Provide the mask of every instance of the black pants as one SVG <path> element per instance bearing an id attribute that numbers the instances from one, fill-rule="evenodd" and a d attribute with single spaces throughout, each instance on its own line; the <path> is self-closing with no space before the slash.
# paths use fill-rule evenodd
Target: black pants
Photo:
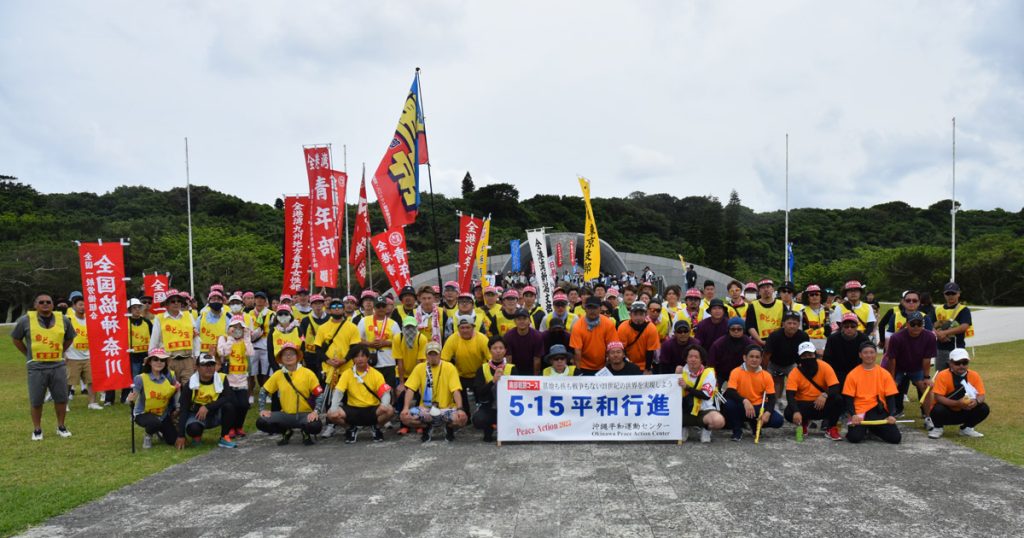
<path id="1" fill-rule="evenodd" d="M 793 422 L 793 417 L 795 412 L 799 411 L 804 421 L 817 420 L 824 420 L 823 428 L 827 429 L 836 425 L 842 412 L 842 402 L 836 398 L 829 398 L 822 410 L 815 409 L 812 401 L 795 401 L 790 403 L 784 411 L 784 416 L 787 422 Z"/>
<path id="2" fill-rule="evenodd" d="M 220 436 L 227 436 L 235 423 L 235 409 L 233 405 L 228 404 L 223 406 L 215 413 L 208 413 L 204 421 L 195 420 L 195 412 L 190 412 L 186 419 L 186 426 L 185 431 L 188 436 L 193 437 L 201 437 L 206 429 L 215 427 L 219 425 L 221 430 Z"/>
<path id="3" fill-rule="evenodd" d="M 895 423 L 875 426 L 850 426 L 847 431 L 846 440 L 852 443 L 859 443 L 863 441 L 869 431 L 887 443 L 892 444 L 899 444 L 901 441 L 901 433 Z M 880 407 L 876 407 L 865 414 L 864 420 L 873 420 L 886 419 L 889 415 Z"/>
<path id="4" fill-rule="evenodd" d="M 145 430 L 146 434 L 151 435 L 155 434 L 159 432 L 167 445 L 173 445 L 178 437 L 178 433 L 171 418 L 170 414 L 164 417 L 160 417 L 150 413 L 144 413 L 135 417 L 135 422 Z"/>
<path id="5" fill-rule="evenodd" d="M 228 425 L 229 429 L 243 429 L 246 418 L 250 408 L 248 390 L 244 388 L 237 388 L 227 387 L 224 389 L 229 391 L 229 395 L 233 409 L 233 419 Z"/>
<path id="6" fill-rule="evenodd" d="M 476 380 L 473 378 L 460 378 L 462 389 L 460 390 L 462 398 L 462 409 L 468 416 L 472 415 L 472 408 L 469 397 L 468 390 Z"/>
<path id="7" fill-rule="evenodd" d="M 594 376 L 599 370 L 592 370 L 586 369 L 579 367 L 576 368 L 577 375 L 584 376 Z"/>
<path id="8" fill-rule="evenodd" d="M 261 431 L 273 434 L 283 433 L 293 429 L 299 429 L 306 433 L 313 435 L 319 434 L 322 428 L 322 423 L 319 419 L 310 423 L 307 419 L 308 413 L 289 414 L 282 412 L 272 412 L 271 416 L 266 418 L 260 416 L 256 422 L 256 427 Z"/>
<path id="9" fill-rule="evenodd" d="M 946 425 L 961 425 L 964 427 L 973 427 L 985 420 L 990 412 L 989 406 L 985 403 L 981 403 L 970 410 L 953 411 L 941 404 L 936 403 L 933 408 L 930 414 L 935 426 L 940 428 Z"/>
<path id="10" fill-rule="evenodd" d="M 486 433 L 493 433 L 497 418 L 497 411 L 489 405 L 485 405 L 478 408 L 476 412 L 472 414 L 471 420 L 472 420 L 473 427 Z"/>

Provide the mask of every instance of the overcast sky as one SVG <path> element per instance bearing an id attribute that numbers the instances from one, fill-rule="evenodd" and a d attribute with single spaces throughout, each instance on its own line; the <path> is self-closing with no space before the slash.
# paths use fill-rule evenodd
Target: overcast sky
<path id="1" fill-rule="evenodd" d="M 579 195 L 576 173 L 590 177 L 594 196 L 622 196 L 634 191 L 727 197 L 736 188 L 744 204 L 762 211 L 784 206 L 785 134 L 790 134 L 790 207 L 868 206 L 897 199 L 922 207 L 951 195 L 951 117 L 957 117 L 957 194 L 966 208 L 1020 210 L 1024 203 L 1024 2 L 638 2 L 204 2 L 4 1 L 0 13 L 0 174 L 14 175 L 44 192 L 107 191 L 127 183 L 163 189 L 185 184 L 183 137 L 190 139 L 192 181 L 260 203 L 306 189 L 301 145 L 332 142 L 336 169 L 342 167 L 342 144 L 347 145 L 348 171 L 357 180 L 362 161 L 372 174 L 391 138 L 416 66 L 420 66 L 435 191 L 457 196 L 461 178 L 468 169 L 479 185 L 500 181 L 516 184 L 524 198 L 538 193 Z"/>

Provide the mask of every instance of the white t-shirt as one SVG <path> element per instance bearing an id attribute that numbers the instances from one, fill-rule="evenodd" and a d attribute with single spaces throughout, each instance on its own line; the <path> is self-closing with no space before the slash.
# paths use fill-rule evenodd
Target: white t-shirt
<path id="1" fill-rule="evenodd" d="M 701 388 L 706 394 L 711 395 L 716 387 L 716 378 L 714 370 L 708 372 L 705 378 L 704 383 Z M 717 403 L 713 397 L 706 400 L 701 400 L 700 411 L 711 410 L 717 410 Z M 684 367 L 683 374 L 688 382 L 692 383 L 696 382 L 696 377 L 692 375 L 688 367 Z M 684 412 L 688 412 L 688 409 L 684 409 Z"/>
<path id="2" fill-rule="evenodd" d="M 388 342 L 395 335 L 400 333 L 400 329 L 397 323 L 389 317 L 382 321 L 376 323 L 376 331 L 382 335 L 386 333 L 390 336 L 387 337 Z M 396 365 L 392 352 L 391 347 L 377 349 L 377 363 L 375 368 L 390 367 Z M 371 318 L 363 317 L 359 322 L 357 326 L 360 334 L 360 338 L 365 341 L 371 341 L 375 340 L 379 337 L 374 334 L 367 334 L 367 321 Z"/>

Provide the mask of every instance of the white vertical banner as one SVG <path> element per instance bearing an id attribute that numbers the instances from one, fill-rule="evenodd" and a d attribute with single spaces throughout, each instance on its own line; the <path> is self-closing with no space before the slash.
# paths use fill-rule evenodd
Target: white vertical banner
<path id="1" fill-rule="evenodd" d="M 543 228 L 532 230 L 526 230 L 528 242 L 531 254 L 534 273 L 537 281 L 538 299 L 543 309 L 549 313 L 553 311 L 552 298 L 552 293 L 554 282 L 550 266 L 547 262 L 548 258 L 546 239 Z"/>

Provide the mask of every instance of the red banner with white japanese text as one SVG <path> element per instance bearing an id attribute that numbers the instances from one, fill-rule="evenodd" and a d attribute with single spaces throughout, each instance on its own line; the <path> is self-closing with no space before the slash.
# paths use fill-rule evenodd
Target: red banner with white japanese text
<path id="1" fill-rule="evenodd" d="M 86 304 L 86 325 L 89 342 L 90 362 L 93 380 L 93 390 L 100 392 L 125 388 L 132 384 L 129 356 L 129 338 L 127 296 L 122 245 L 118 242 L 108 243 L 80 243 L 79 249 L 83 296 Z"/>
<path id="2" fill-rule="evenodd" d="M 286 196 L 284 200 L 285 236 L 285 249 L 282 294 L 295 295 L 298 290 L 308 287 L 308 277 L 310 265 L 310 249 L 307 242 L 310 228 L 309 217 L 309 197 L 304 195 L 297 196 Z"/>
<path id="3" fill-rule="evenodd" d="M 356 277 L 361 288 L 366 286 L 368 256 L 367 255 L 367 244 L 370 234 L 367 197 L 365 185 L 365 177 L 363 177 L 360 188 L 358 204 L 349 256 L 349 262 L 355 269 Z"/>
<path id="4" fill-rule="evenodd" d="M 162 313 L 166 310 L 162 305 L 166 298 L 166 293 L 170 286 L 170 274 L 166 273 L 162 275 L 155 273 L 151 275 L 143 274 L 143 285 L 144 295 L 152 298 L 152 303 L 149 308 L 149 312 L 156 314 Z"/>
<path id="5" fill-rule="evenodd" d="M 460 232 L 460 241 L 458 250 L 459 256 L 458 260 L 457 281 L 461 290 L 471 290 L 473 269 L 476 261 L 483 223 L 483 219 L 462 214 L 460 218 L 459 226 Z"/>
<path id="6" fill-rule="evenodd" d="M 575 239 L 569 239 L 569 260 L 570 266 L 575 267 L 576 265 L 576 255 L 575 250 L 576 244 Z"/>
<path id="7" fill-rule="evenodd" d="M 315 286 L 337 288 L 339 257 L 338 245 L 339 241 L 338 226 L 338 205 L 335 190 L 335 184 L 330 167 L 329 149 L 325 147 L 304 148 L 309 186 L 311 230 L 310 239 L 312 266 Z"/>
<path id="8" fill-rule="evenodd" d="M 331 178 L 334 183 L 334 190 L 336 205 L 336 220 L 338 228 L 337 232 L 339 239 L 339 244 L 344 232 L 344 224 L 346 217 L 346 205 L 347 183 L 348 178 L 346 173 L 341 171 L 331 170 Z"/>
<path id="9" fill-rule="evenodd" d="M 414 81 L 406 98 L 397 128 L 379 165 L 372 178 L 372 184 L 388 229 L 414 223 L 416 218 L 420 199 L 419 192 L 419 164 L 427 164 L 426 136 L 419 87 L 418 76 Z"/>
<path id="10" fill-rule="evenodd" d="M 372 237 L 371 243 L 392 287 L 396 292 L 406 286 L 411 286 L 411 276 L 409 270 L 404 229 L 400 227 L 395 227 Z"/>
<path id="11" fill-rule="evenodd" d="M 563 267 L 563 251 L 561 243 L 557 243 L 556 246 L 556 259 L 555 257 L 557 267 Z"/>

